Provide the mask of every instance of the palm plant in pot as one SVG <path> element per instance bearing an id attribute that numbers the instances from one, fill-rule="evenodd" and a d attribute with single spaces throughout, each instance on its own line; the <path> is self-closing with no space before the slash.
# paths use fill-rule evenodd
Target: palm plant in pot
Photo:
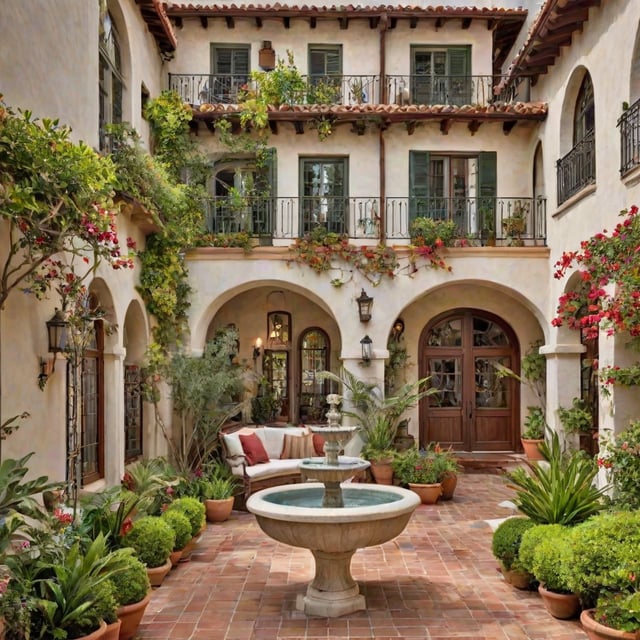
<path id="1" fill-rule="evenodd" d="M 152 586 L 159 586 L 171 568 L 170 556 L 175 544 L 175 534 L 172 528 L 166 520 L 159 516 L 144 516 L 134 521 L 133 526 L 123 538 L 122 544 L 133 548 L 138 558 L 146 565 L 150 581 Z"/>

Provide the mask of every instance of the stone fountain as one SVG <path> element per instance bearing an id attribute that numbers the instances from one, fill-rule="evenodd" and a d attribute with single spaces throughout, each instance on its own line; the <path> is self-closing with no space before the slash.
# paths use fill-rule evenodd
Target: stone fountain
<path id="1" fill-rule="evenodd" d="M 369 467 L 369 463 L 359 458 L 340 456 L 339 452 L 358 427 L 341 426 L 339 422 L 340 414 L 337 407 L 341 399 L 337 394 L 331 394 L 326 398 L 330 406 L 327 426 L 310 427 L 325 438 L 325 456 L 303 460 L 300 467 L 304 479 L 319 481 L 266 489 L 253 494 L 247 501 L 247 509 L 255 514 L 258 524 L 266 534 L 280 542 L 310 550 L 315 560 L 315 575 L 305 594 L 299 594 L 295 606 L 306 614 L 327 617 L 335 617 L 366 609 L 365 599 L 351 573 L 351 558 L 358 549 L 381 544 L 397 536 L 403 531 L 420 500 L 414 492 L 393 486 L 343 482 Z"/>

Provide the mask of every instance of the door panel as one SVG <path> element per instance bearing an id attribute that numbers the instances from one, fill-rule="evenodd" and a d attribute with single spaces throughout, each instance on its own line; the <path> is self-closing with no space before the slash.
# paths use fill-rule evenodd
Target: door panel
<path id="1" fill-rule="evenodd" d="M 513 369 L 519 360 L 516 340 L 511 330 L 494 317 L 478 311 L 463 310 L 437 320 L 423 332 L 421 343 L 421 376 L 430 376 L 432 386 L 439 392 L 426 398 L 420 405 L 420 442 L 422 446 L 434 441 L 464 451 L 515 451 L 517 439 L 518 413 L 516 389 L 511 379 L 497 377 L 496 363 Z"/>

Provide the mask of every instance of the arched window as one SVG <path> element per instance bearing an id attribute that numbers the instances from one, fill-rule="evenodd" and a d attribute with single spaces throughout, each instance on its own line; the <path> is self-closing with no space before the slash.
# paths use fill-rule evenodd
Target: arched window
<path id="1" fill-rule="evenodd" d="M 316 422 L 323 421 L 326 408 L 326 396 L 328 392 L 327 380 L 318 379 L 318 373 L 329 369 L 329 340 L 326 333 L 322 330 L 317 328 L 310 328 L 303 332 L 300 339 L 300 379 L 299 416 L 301 421 Z"/>
<path id="2" fill-rule="evenodd" d="M 107 149 L 108 145 L 105 128 L 109 124 L 122 122 L 123 82 L 120 45 L 117 32 L 110 13 L 105 12 L 100 24 L 99 53 L 99 142 L 101 151 Z"/>
<path id="3" fill-rule="evenodd" d="M 574 116 L 573 141 L 574 145 L 585 139 L 586 136 L 593 133 L 595 129 L 595 114 L 593 86 L 590 75 L 586 73 L 578 94 Z"/>

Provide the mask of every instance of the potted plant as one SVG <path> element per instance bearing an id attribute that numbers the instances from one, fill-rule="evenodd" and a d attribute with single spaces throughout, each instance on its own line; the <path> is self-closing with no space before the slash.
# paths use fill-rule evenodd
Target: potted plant
<path id="1" fill-rule="evenodd" d="M 440 479 L 444 471 L 443 458 L 438 454 L 431 451 L 420 451 L 416 446 L 396 454 L 392 464 L 394 473 L 401 483 L 408 486 L 412 490 L 419 495 L 423 504 L 435 504 L 440 496 L 442 491 Z"/>
<path id="2" fill-rule="evenodd" d="M 195 546 L 198 538 L 206 524 L 206 510 L 204 504 L 197 498 L 189 496 L 184 496 L 173 501 L 166 510 L 169 511 L 176 510 L 186 516 L 190 523 L 191 531 L 191 539 L 187 545 L 183 548 L 183 552 L 181 557 L 181 561 L 188 561 Z"/>
<path id="3" fill-rule="evenodd" d="M 173 549 L 170 555 L 170 559 L 172 567 L 176 567 L 182 555 L 183 550 L 192 539 L 191 530 L 191 525 L 185 514 L 175 509 L 173 510 L 166 510 L 161 516 L 174 531 L 175 539 Z"/>
<path id="4" fill-rule="evenodd" d="M 622 506 L 628 509 L 640 509 L 640 457 L 638 453 L 640 449 L 640 420 L 631 422 L 627 429 L 606 439 L 603 445 L 603 456 L 598 459 L 601 465 L 614 470 L 612 478 L 614 504 Z"/>
<path id="5" fill-rule="evenodd" d="M 236 479 L 230 475 L 214 475 L 214 476 L 202 482 L 202 495 L 206 511 L 206 519 L 210 522 L 222 522 L 228 519 L 233 508 L 234 498 L 234 494 L 237 484 Z"/>
<path id="6" fill-rule="evenodd" d="M 637 640 L 640 629 L 640 592 L 635 590 L 630 592 L 603 593 L 599 598 L 595 608 L 582 611 L 580 618 L 581 623 L 590 640 Z"/>
<path id="7" fill-rule="evenodd" d="M 119 640 L 130 640 L 135 636 L 147 606 L 151 598 L 152 592 L 145 565 L 132 553 L 125 561 L 125 568 L 109 578 L 113 584 L 118 604 L 117 615 L 121 622 Z"/>
<path id="8" fill-rule="evenodd" d="M 95 606 L 97 616 L 105 622 L 106 626 L 102 640 L 119 640 L 121 622 L 117 615 L 118 603 L 115 596 L 115 587 L 110 580 L 107 580 L 96 587 L 97 595 Z"/>
<path id="9" fill-rule="evenodd" d="M 570 590 L 567 578 L 567 567 L 569 560 L 568 527 L 557 524 L 544 524 L 535 526 L 525 531 L 522 537 L 519 553 L 519 559 L 521 567 L 533 575 L 539 583 L 538 591 L 548 612 L 554 617 L 560 619 L 569 619 L 575 617 L 580 610 L 580 604 L 578 596 Z"/>
<path id="10" fill-rule="evenodd" d="M 175 544 L 175 533 L 166 520 L 159 516 L 144 516 L 134 521 L 133 526 L 123 538 L 122 544 L 133 548 L 138 558 L 146 565 L 150 581 L 152 586 L 160 586 L 164 578 L 171 568 L 170 556 Z"/>
<path id="11" fill-rule="evenodd" d="M 522 568 L 519 559 L 519 552 L 523 534 L 530 528 L 535 526 L 535 522 L 528 517 L 510 517 L 499 524 L 493 534 L 492 541 L 492 554 L 500 561 L 500 568 L 506 581 L 519 589 L 528 589 L 535 582 L 532 574 Z"/>
<path id="12" fill-rule="evenodd" d="M 544 438 L 546 426 L 546 421 L 542 407 L 530 406 L 526 408 L 528 412 L 524 422 L 524 429 L 521 435 L 521 442 L 527 459 L 533 461 L 542 460 L 543 456 L 540 450 L 540 445 L 544 444 Z"/>
<path id="13" fill-rule="evenodd" d="M 410 236 L 412 244 L 423 246 L 451 246 L 453 243 L 458 233 L 456 223 L 451 220 L 443 220 L 424 216 L 420 216 L 412 220 L 410 224 Z"/>

